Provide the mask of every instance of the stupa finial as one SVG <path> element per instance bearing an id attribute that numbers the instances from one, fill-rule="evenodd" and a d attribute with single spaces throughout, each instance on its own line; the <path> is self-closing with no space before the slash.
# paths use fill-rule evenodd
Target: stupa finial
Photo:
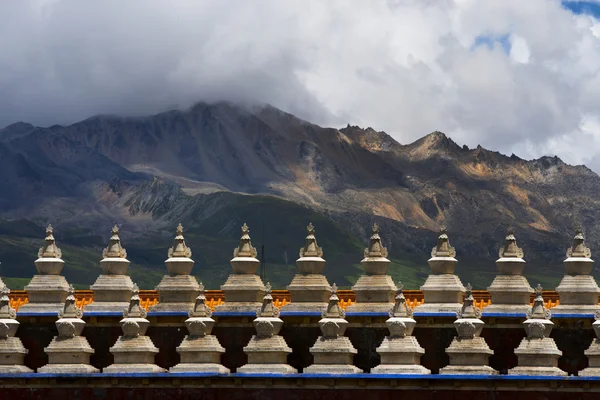
<path id="1" fill-rule="evenodd" d="M 271 294 L 271 284 L 268 282 L 265 286 L 265 295 L 263 298 L 263 302 L 260 308 L 257 312 L 257 317 L 271 317 L 275 318 L 279 317 L 280 312 L 278 307 L 273 304 L 273 298 Z"/>
<path id="2" fill-rule="evenodd" d="M 582 227 L 578 225 L 576 229 L 575 235 L 573 239 L 573 245 L 567 251 L 567 258 L 591 258 L 591 251 L 585 244 L 585 240 Z"/>
<path id="3" fill-rule="evenodd" d="M 391 317 L 397 317 L 412 318 L 413 314 L 413 310 L 406 303 L 406 299 L 403 292 L 404 285 L 399 281 L 396 286 L 397 290 L 395 298 L 395 303 L 392 309 L 390 310 L 389 315 Z"/>
<path id="4" fill-rule="evenodd" d="M 43 247 L 39 249 L 38 254 L 38 258 L 56 258 L 60 259 L 62 254 L 60 249 L 56 246 L 55 241 L 53 234 L 53 227 L 49 224 L 46 229 L 45 243 Z"/>
<path id="5" fill-rule="evenodd" d="M 499 258 L 523 258 L 524 254 L 521 248 L 518 247 L 514 233 L 514 229 L 511 227 L 507 230 L 507 234 L 505 238 L 505 243 L 503 247 L 499 251 Z"/>
<path id="6" fill-rule="evenodd" d="M 481 310 L 474 305 L 474 298 L 472 294 L 472 287 L 469 282 L 465 288 L 466 290 L 465 296 L 461 310 L 457 312 L 457 318 L 481 318 Z"/>
<path id="7" fill-rule="evenodd" d="M 338 289 L 335 283 L 331 287 L 331 294 L 328 305 L 325 311 L 323 311 L 322 316 L 324 318 L 345 318 L 345 312 L 339 304 L 339 298 L 337 294 Z"/>
<path id="8" fill-rule="evenodd" d="M 83 313 L 82 314 L 82 309 L 76 306 L 76 299 L 74 294 L 75 292 L 74 288 L 72 284 L 69 285 L 68 293 L 63 309 L 64 310 L 59 311 L 59 318 L 81 318 Z"/>
<path id="9" fill-rule="evenodd" d="M 545 307 L 544 302 L 543 295 L 542 297 L 543 290 L 542 285 L 538 284 L 535 289 L 535 296 L 534 303 L 531 309 L 526 314 L 527 319 L 551 319 L 551 312 Z"/>
<path id="10" fill-rule="evenodd" d="M 388 256 L 387 248 L 383 246 L 379 232 L 379 227 L 377 223 L 374 223 L 372 229 L 372 234 L 370 238 L 370 242 L 369 247 L 364 250 L 364 257 L 366 258 L 370 257 L 375 258 L 384 258 Z"/>
<path id="11" fill-rule="evenodd" d="M 148 312 L 140 305 L 139 288 L 137 284 L 133 284 L 132 295 L 128 309 L 124 310 L 123 314 L 124 318 L 145 318 Z"/>
<path id="12" fill-rule="evenodd" d="M 0 319 L 16 319 L 16 313 L 15 309 L 10 307 L 10 301 L 9 297 L 10 289 L 4 284 L 0 290 Z"/>
<path id="13" fill-rule="evenodd" d="M 206 317 L 210 318 L 212 315 L 212 311 L 206 303 L 206 298 L 204 293 L 205 287 L 201 281 L 199 284 L 199 293 L 195 301 L 194 308 L 188 313 L 189 317 Z"/>
<path id="14" fill-rule="evenodd" d="M 249 233 L 249 229 L 246 223 L 244 223 L 241 229 L 242 233 L 239 246 L 234 249 L 234 255 L 233 253 L 234 258 L 239 257 L 245 257 L 256 258 L 257 254 L 256 249 L 252 246 L 250 237 Z"/>
<path id="15" fill-rule="evenodd" d="M 126 251 L 121 245 L 119 234 L 119 228 L 116 223 L 111 230 L 111 235 L 108 246 L 103 250 L 103 258 L 126 258 L 127 254 Z"/>
<path id="16" fill-rule="evenodd" d="M 433 248 L 431 255 L 433 257 L 449 257 L 454 258 L 456 255 L 455 249 L 450 245 L 446 227 L 444 226 L 440 229 L 439 233 L 436 247 Z"/>
<path id="17" fill-rule="evenodd" d="M 192 252 L 186 244 L 184 239 L 183 232 L 183 227 L 181 223 L 179 223 L 176 229 L 176 234 L 173 246 L 168 250 L 168 257 L 171 258 L 178 257 L 191 258 Z"/>
<path id="18" fill-rule="evenodd" d="M 318 246 L 315 235 L 315 228 L 311 222 L 307 227 L 308 234 L 307 234 L 304 247 L 301 248 L 299 254 L 300 258 L 305 257 L 322 257 L 323 253 L 322 249 Z"/>

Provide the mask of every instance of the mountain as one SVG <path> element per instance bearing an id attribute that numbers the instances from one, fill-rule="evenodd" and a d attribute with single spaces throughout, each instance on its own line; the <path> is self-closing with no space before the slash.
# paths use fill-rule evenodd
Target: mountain
<path id="1" fill-rule="evenodd" d="M 410 144 L 400 144 L 384 132 L 349 125 L 343 129 L 322 128 L 270 106 L 241 106 L 228 103 L 198 104 L 186 111 L 172 111 L 145 117 L 96 116 L 72 125 L 41 128 L 20 122 L 0 130 L 0 167 L 4 173 L 0 185 L 0 273 L 14 287 L 23 286 L 35 272 L 33 261 L 43 237 L 43 225 L 52 223 L 66 262 L 64 274 L 81 288 L 92 283 L 100 271 L 98 262 L 113 223 L 121 224 L 122 240 L 129 253 L 132 277 L 144 287 L 153 287 L 165 272 L 164 261 L 177 223 L 182 222 L 196 261 L 194 272 L 212 289 L 223 283 L 230 270 L 228 263 L 239 236 L 239 227 L 247 221 L 255 247 L 265 252 L 267 275 L 276 288 L 287 285 L 295 272 L 294 263 L 304 239 L 306 224 L 313 222 L 328 265 L 325 271 L 330 281 L 348 288 L 361 273 L 359 262 L 373 222 L 378 222 L 392 261 L 391 274 L 411 288 L 419 287 L 429 272 L 426 262 L 440 225 L 447 226 L 459 260 L 457 272 L 463 281 L 487 288 L 496 272 L 494 263 L 508 227 L 513 226 L 528 263 L 525 274 L 533 281 L 554 288 L 563 272 L 562 262 L 576 223 L 584 227 L 592 251 L 600 242 L 600 177 L 584 166 L 571 166 L 552 156 L 529 161 L 483 149 L 460 146 L 442 132 L 433 132 Z"/>

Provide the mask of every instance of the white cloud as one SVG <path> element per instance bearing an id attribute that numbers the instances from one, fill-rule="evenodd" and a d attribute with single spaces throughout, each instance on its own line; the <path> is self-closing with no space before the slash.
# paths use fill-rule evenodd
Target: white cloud
<path id="1" fill-rule="evenodd" d="M 572 163 L 586 162 L 600 172 L 600 57 L 599 22 L 589 15 L 576 15 L 561 7 L 559 0 L 378 0 L 368 1 L 328 0 L 187 1 L 167 2 L 148 0 L 85 2 L 77 0 L 48 0 L 38 1 L 0 2 L 0 125 L 22 120 L 42 125 L 71 123 L 97 113 L 147 114 L 204 100 L 239 100 L 267 102 L 322 125 L 342 126 L 349 122 L 388 131 L 404 144 L 434 130 L 446 131 L 459 142 L 529 157 L 555 153 Z M 489 45 L 477 43 L 478 38 L 497 38 Z M 505 49 L 499 38 L 507 38 Z"/>

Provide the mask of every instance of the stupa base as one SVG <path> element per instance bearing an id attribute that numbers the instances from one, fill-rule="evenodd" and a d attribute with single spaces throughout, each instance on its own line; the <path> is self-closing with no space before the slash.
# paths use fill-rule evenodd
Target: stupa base
<path id="1" fill-rule="evenodd" d="M 472 366 L 462 365 L 450 365 L 440 369 L 439 374 L 442 375 L 454 375 L 452 374 L 461 375 L 497 375 L 498 371 L 495 370 L 489 366 L 485 365 L 476 365 Z"/>
<path id="2" fill-rule="evenodd" d="M 568 374 L 557 367 L 551 367 L 529 366 L 518 366 L 508 370 L 508 375 L 519 375 L 542 376 L 567 376 Z"/>
<path id="3" fill-rule="evenodd" d="M 297 370 L 289 365 L 285 364 L 247 364 L 237 369 L 235 373 L 244 374 L 296 374 Z"/>
<path id="4" fill-rule="evenodd" d="M 32 373 L 35 372 L 31 369 L 23 365 L 0 365 L 0 374 L 13 374 L 28 373 Z"/>
<path id="5" fill-rule="evenodd" d="M 432 374 L 430 370 L 420 365 L 402 365 L 387 364 L 383 365 L 380 365 L 370 370 L 370 374 L 421 374 L 425 375 Z"/>
<path id="6" fill-rule="evenodd" d="M 206 373 L 229 374 L 230 370 L 222 365 L 213 363 L 181 363 L 169 369 L 169 373 L 183 373 L 187 372 Z"/>
<path id="7" fill-rule="evenodd" d="M 72 373 L 76 374 L 85 373 L 99 373 L 100 370 L 90 365 L 86 364 L 49 364 L 37 369 L 37 373 L 54 373 L 61 374 Z"/>
<path id="8" fill-rule="evenodd" d="M 118 374 L 143 373 L 159 373 L 166 372 L 166 370 L 154 364 L 114 364 L 107 367 L 102 370 L 103 373 Z"/>
<path id="9" fill-rule="evenodd" d="M 338 364 L 314 364 L 304 369 L 302 373 L 309 374 L 323 374 L 334 375 L 357 374 L 361 374 L 365 372 L 359 368 L 352 365 Z"/>

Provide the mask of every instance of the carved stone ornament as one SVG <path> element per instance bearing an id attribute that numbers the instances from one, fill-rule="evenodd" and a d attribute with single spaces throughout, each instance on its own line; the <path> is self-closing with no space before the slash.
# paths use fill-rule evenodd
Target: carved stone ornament
<path id="1" fill-rule="evenodd" d="M 205 323 L 203 321 L 199 320 L 194 320 L 187 323 L 186 324 L 189 333 L 193 336 L 201 337 L 205 336 L 207 327 Z"/>
<path id="2" fill-rule="evenodd" d="M 270 321 L 266 320 L 260 320 L 255 323 L 256 333 L 257 331 L 257 336 L 261 338 L 266 338 L 271 337 L 273 336 L 274 326 Z"/>
<path id="3" fill-rule="evenodd" d="M 16 319 L 16 313 L 15 309 L 10 307 L 10 302 L 8 294 L 11 293 L 9 289 L 5 284 L 0 291 L 0 319 Z"/>
<path id="4" fill-rule="evenodd" d="M 527 333 L 528 339 L 543 339 L 545 330 L 546 329 L 544 324 L 540 322 L 533 322 L 527 325 Z"/>
<path id="5" fill-rule="evenodd" d="M 456 325 L 456 329 L 459 337 L 462 339 L 474 339 L 477 328 L 476 327 L 472 322 L 468 321 L 462 321 Z"/>
<path id="6" fill-rule="evenodd" d="M 391 317 L 398 317 L 413 318 L 413 309 L 409 307 L 406 303 L 406 299 L 403 293 L 403 289 L 404 285 L 399 281 L 397 285 L 397 291 L 395 299 L 395 303 L 392 309 L 390 310 L 389 315 Z"/>
<path id="7" fill-rule="evenodd" d="M 446 228 L 442 227 L 440 230 L 436 246 L 432 249 L 431 256 L 434 257 L 450 257 L 454 258 L 456 255 L 455 249 L 451 246 L 450 247 L 449 239 Z"/>
<path id="8" fill-rule="evenodd" d="M 472 295 L 472 287 L 469 282 L 465 288 L 466 290 L 465 296 L 461 310 L 456 313 L 457 318 L 481 318 L 481 310 L 474 305 L 474 299 Z"/>
<path id="9" fill-rule="evenodd" d="M 239 257 L 245 257 L 256 258 L 257 254 L 256 249 L 252 245 L 248 227 L 245 222 L 241 228 L 242 234 L 239 246 L 235 249 L 233 254 L 234 258 Z"/>
<path id="10" fill-rule="evenodd" d="M 387 258 L 388 254 L 387 248 L 383 246 L 379 232 L 379 227 L 377 223 L 374 223 L 372 229 L 372 234 L 370 238 L 370 243 L 369 247 L 364 250 L 364 258 Z"/>
<path id="11" fill-rule="evenodd" d="M 119 227 L 115 224 L 111 231 L 111 235 L 108 246 L 104 249 L 102 254 L 104 258 L 126 258 L 127 256 L 126 251 L 121 245 L 119 234 Z"/>
<path id="12" fill-rule="evenodd" d="M 300 249 L 299 254 L 300 258 L 305 257 L 323 257 L 323 253 L 322 248 L 318 246 L 315 235 L 315 230 L 313 225 L 310 222 L 306 229 L 307 229 L 308 233 L 305 240 L 305 245 Z"/>
<path id="13" fill-rule="evenodd" d="M 6 323 L 2 322 L 0 322 L 0 339 L 6 339 L 9 337 L 9 333 L 10 329 L 8 325 Z"/>
<path id="14" fill-rule="evenodd" d="M 280 309 L 273 304 L 273 299 L 271 293 L 271 284 L 268 282 L 265 286 L 265 295 L 263 298 L 263 302 L 261 306 L 257 311 L 256 316 L 259 317 L 270 317 L 277 318 L 280 314 Z"/>
<path id="15" fill-rule="evenodd" d="M 521 248 L 519 248 L 516 242 L 516 238 L 514 234 L 514 230 L 511 228 L 509 228 L 505 239 L 505 243 L 503 247 L 499 251 L 499 258 L 523 258 L 524 254 Z"/>
<path id="16" fill-rule="evenodd" d="M 131 320 L 126 320 L 122 325 L 122 329 L 124 336 L 132 338 L 138 337 L 140 333 L 140 328 L 139 324 L 135 321 Z"/>
<path id="17" fill-rule="evenodd" d="M 585 245 L 583 232 L 581 228 L 577 228 L 573 241 L 573 245 L 567 251 L 567 258 L 591 258 L 591 250 Z"/>
<path id="18" fill-rule="evenodd" d="M 46 232 L 45 242 L 44 246 L 39 249 L 38 254 L 38 258 L 55 258 L 60 259 L 62 255 L 61 250 L 56 246 L 55 241 L 53 234 L 53 229 L 51 225 L 47 225 Z"/>
<path id="19" fill-rule="evenodd" d="M 140 306 L 139 289 L 137 284 L 133 284 L 132 295 L 128 309 L 124 310 L 123 314 L 124 318 L 144 318 L 147 316 L 147 312 L 144 308 Z"/>
<path id="20" fill-rule="evenodd" d="M 74 294 L 74 289 L 73 285 L 69 285 L 68 294 L 67 298 L 66 298 L 63 310 L 60 310 L 58 314 L 58 318 L 81 318 L 83 314 L 82 309 L 76 306 L 76 300 Z"/>
<path id="21" fill-rule="evenodd" d="M 64 339 L 71 338 L 75 337 L 76 328 L 75 327 L 70 321 L 66 320 L 60 320 L 56 322 L 56 326 L 59 333 L 59 337 Z"/>
<path id="22" fill-rule="evenodd" d="M 542 291 L 543 289 L 539 283 L 535 290 L 536 296 L 534 300 L 534 303 L 531 309 L 527 311 L 526 315 L 527 319 L 551 319 L 551 312 L 546 308 L 544 304 L 544 300 L 542 296 Z"/>
<path id="23" fill-rule="evenodd" d="M 339 304 L 339 299 L 337 295 L 337 285 L 334 283 L 331 288 L 331 294 L 327 308 L 322 313 L 322 318 L 345 318 L 345 312 Z"/>
<path id="24" fill-rule="evenodd" d="M 321 325 L 321 331 L 324 337 L 329 339 L 336 338 L 339 336 L 340 327 L 336 322 L 332 321 L 328 321 Z"/>
<path id="25" fill-rule="evenodd" d="M 183 227 L 181 223 L 177 227 L 176 234 L 173 246 L 168 250 L 168 257 L 171 258 L 176 257 L 191 258 L 192 254 L 191 249 L 186 245 L 183 234 Z"/>
<path id="26" fill-rule="evenodd" d="M 199 294 L 196 298 L 194 308 L 188 313 L 189 317 L 206 317 L 210 318 L 212 315 L 212 311 L 206 303 L 206 298 L 204 294 L 205 287 L 201 281 L 199 284 Z"/>
<path id="27" fill-rule="evenodd" d="M 397 320 L 398 321 L 392 321 L 387 324 L 390 332 L 390 336 L 393 338 L 401 338 L 406 336 L 406 330 L 407 328 L 405 323 Z"/>

